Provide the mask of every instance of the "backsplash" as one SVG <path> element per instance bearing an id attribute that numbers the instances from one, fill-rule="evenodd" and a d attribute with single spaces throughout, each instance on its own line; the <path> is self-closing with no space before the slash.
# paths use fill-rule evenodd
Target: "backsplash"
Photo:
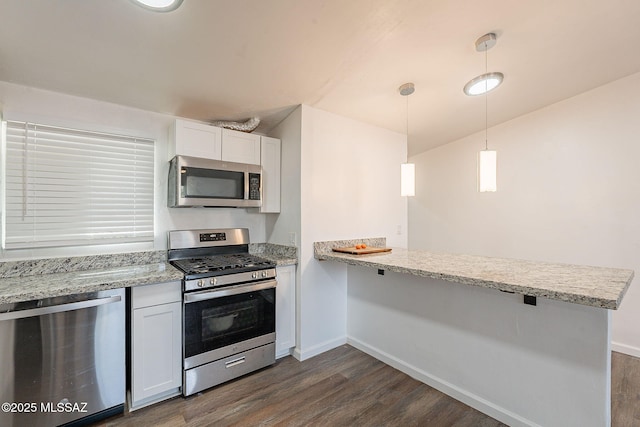
<path id="1" fill-rule="evenodd" d="M 281 257 L 294 258 L 298 259 L 297 247 L 293 246 L 289 246 L 269 243 L 249 243 L 249 252 L 257 255 L 264 254 L 268 254 Z"/>
<path id="2" fill-rule="evenodd" d="M 4 278 L 59 273 L 65 273 L 79 271 L 104 269 L 125 266 L 163 263 L 167 261 L 167 251 L 147 251 L 126 253 L 86 256 L 50 258 L 18 261 L 0 261 L 0 279 Z M 250 253 L 266 256 L 270 255 L 277 258 L 288 259 L 297 261 L 298 255 L 296 247 L 266 243 L 249 244 Z"/>

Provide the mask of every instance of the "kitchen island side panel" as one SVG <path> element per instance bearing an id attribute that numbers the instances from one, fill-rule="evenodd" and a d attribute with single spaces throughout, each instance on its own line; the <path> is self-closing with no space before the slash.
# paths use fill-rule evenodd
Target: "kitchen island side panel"
<path id="1" fill-rule="evenodd" d="M 349 342 L 356 347 L 463 402 L 509 425 L 573 426 L 610 426 L 610 310 L 539 298 L 536 306 L 524 305 L 522 295 L 387 271 L 380 276 L 375 269 L 354 266 L 348 266 L 347 334 Z"/>

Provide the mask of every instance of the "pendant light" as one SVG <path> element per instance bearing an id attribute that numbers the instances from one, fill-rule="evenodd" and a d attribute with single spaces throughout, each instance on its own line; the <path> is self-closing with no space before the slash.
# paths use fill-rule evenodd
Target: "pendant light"
<path id="1" fill-rule="evenodd" d="M 485 52 L 485 73 L 473 79 L 466 84 L 463 89 L 466 94 L 470 96 L 485 95 L 485 148 L 479 152 L 477 167 L 478 175 L 477 179 L 479 192 L 493 192 L 497 191 L 497 152 L 493 150 L 488 150 L 488 92 L 498 87 L 502 82 L 504 77 L 502 73 L 496 72 L 488 73 L 488 55 L 487 51 L 496 44 L 496 37 L 495 33 L 488 33 L 476 40 L 476 50 L 479 52 Z"/>
<path id="2" fill-rule="evenodd" d="M 499 72 L 487 72 L 487 51 L 496 45 L 497 41 L 496 33 L 488 33 L 477 39 L 475 43 L 476 51 L 481 52 L 485 52 L 485 73 L 474 78 L 465 84 L 463 90 L 466 95 L 473 96 L 482 95 L 498 87 L 502 82 L 504 78 L 503 74 Z"/>
<path id="3" fill-rule="evenodd" d="M 415 164 L 411 163 L 403 163 L 401 166 L 401 196 L 415 196 Z M 399 87 L 399 91 L 400 95 L 406 97 L 406 127 L 407 141 L 408 143 L 409 131 L 409 111 L 408 96 L 415 92 L 415 87 L 413 83 L 405 83 Z"/>

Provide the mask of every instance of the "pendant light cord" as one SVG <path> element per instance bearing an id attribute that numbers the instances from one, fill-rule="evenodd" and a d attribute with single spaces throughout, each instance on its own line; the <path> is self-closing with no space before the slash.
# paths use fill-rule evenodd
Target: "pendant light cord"
<path id="1" fill-rule="evenodd" d="M 485 80 L 485 150 L 488 150 L 488 91 L 487 89 L 489 81 Z M 488 72 L 488 48 L 486 40 L 485 43 L 485 74 L 489 73 Z"/>
<path id="2" fill-rule="evenodd" d="M 406 128 L 407 142 L 408 144 L 409 136 L 409 97 L 407 94 L 406 99 Z"/>

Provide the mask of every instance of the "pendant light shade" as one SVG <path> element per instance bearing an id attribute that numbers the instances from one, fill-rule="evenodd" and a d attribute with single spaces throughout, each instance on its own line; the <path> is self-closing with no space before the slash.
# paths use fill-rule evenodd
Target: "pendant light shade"
<path id="1" fill-rule="evenodd" d="M 478 153 L 478 192 L 497 192 L 497 152 L 492 150 L 483 150 Z"/>
<path id="2" fill-rule="evenodd" d="M 178 8 L 182 4 L 183 0 L 132 0 L 137 4 L 147 9 L 159 12 L 167 12 L 172 11 Z"/>
<path id="3" fill-rule="evenodd" d="M 415 196 L 415 164 L 411 163 L 405 163 L 401 165 L 401 196 Z"/>
<path id="4" fill-rule="evenodd" d="M 463 89 L 464 93 L 470 96 L 482 95 L 498 87 L 502 83 L 504 76 L 501 72 L 491 72 L 479 76 L 473 79 L 466 84 Z"/>

